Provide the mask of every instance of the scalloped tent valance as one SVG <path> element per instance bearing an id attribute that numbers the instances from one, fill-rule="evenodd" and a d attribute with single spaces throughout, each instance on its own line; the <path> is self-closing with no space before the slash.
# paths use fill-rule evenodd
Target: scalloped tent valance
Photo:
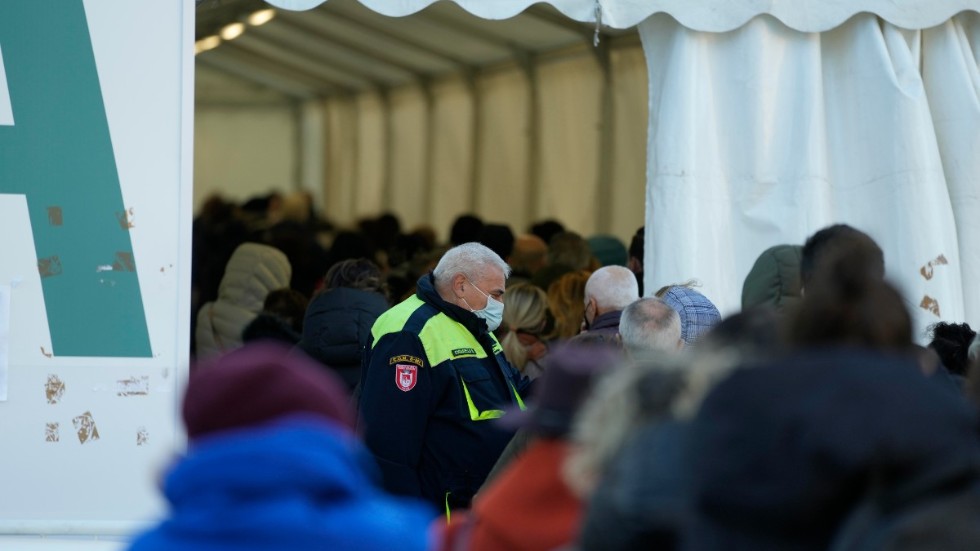
<path id="1" fill-rule="evenodd" d="M 688 0 L 549 0 L 548 3 L 570 18 L 584 22 L 594 22 L 598 12 L 603 25 L 615 28 L 633 27 L 654 14 L 667 13 L 688 29 L 706 32 L 727 32 L 738 28 L 758 15 L 770 15 L 791 29 L 803 32 L 821 32 L 834 29 L 858 13 L 871 13 L 899 28 L 919 30 L 936 26 L 964 11 L 980 11 L 978 0 L 907 0 L 900 2 L 893 0 L 717 0 L 713 2 L 692 2 Z M 512 17 L 538 2 L 534 0 L 450 0 L 470 13 L 484 19 L 504 19 Z M 424 9 L 437 0 L 360 0 L 366 7 L 383 15 L 395 17 L 406 16 Z M 269 4 L 288 10 L 308 10 L 329 0 L 266 0 Z"/>

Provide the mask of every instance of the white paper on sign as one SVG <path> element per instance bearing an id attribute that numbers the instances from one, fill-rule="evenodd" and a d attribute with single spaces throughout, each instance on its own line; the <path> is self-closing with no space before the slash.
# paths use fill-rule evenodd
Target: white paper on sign
<path id="1" fill-rule="evenodd" d="M 9 359 L 10 309 L 10 303 L 11 285 L 0 285 L 0 401 L 7 401 L 7 395 L 8 373 Z"/>

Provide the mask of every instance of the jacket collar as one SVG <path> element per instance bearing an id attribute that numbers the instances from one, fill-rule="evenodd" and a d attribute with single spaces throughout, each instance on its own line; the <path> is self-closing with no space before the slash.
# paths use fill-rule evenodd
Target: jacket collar
<path id="1" fill-rule="evenodd" d="M 465 327 L 472 333 L 477 336 L 488 333 L 488 328 L 485 321 L 469 311 L 445 300 L 439 295 L 435 288 L 434 274 L 431 272 L 418 279 L 416 294 L 420 299 L 434 307 Z"/>
<path id="2" fill-rule="evenodd" d="M 618 329 L 622 312 L 621 310 L 614 310 L 595 317 L 589 328 L 589 331 L 593 331 L 599 329 L 616 328 Z"/>

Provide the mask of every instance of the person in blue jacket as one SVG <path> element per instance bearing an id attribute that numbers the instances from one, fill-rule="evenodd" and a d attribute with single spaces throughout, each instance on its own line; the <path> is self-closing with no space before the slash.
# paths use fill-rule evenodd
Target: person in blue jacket
<path id="1" fill-rule="evenodd" d="M 478 243 L 465 243 L 446 252 L 433 271 L 418 280 L 416 293 L 380 316 L 372 328 L 372 345 L 367 353 L 362 374 L 359 407 L 365 441 L 381 467 L 385 488 L 395 494 L 418 496 L 447 511 L 467 507 L 513 434 L 489 421 L 502 416 L 506 408 L 523 408 L 522 395 L 529 383 L 508 363 L 493 332 L 501 322 L 508 265 L 493 251 Z"/>
<path id="2" fill-rule="evenodd" d="M 130 551 L 180 550 L 185 551 L 246 551 L 349 549 L 382 551 L 393 549 L 423 551 L 437 548 L 436 536 L 427 530 L 436 513 L 420 501 L 391 497 L 377 486 L 375 464 L 353 432 L 353 417 L 342 381 L 316 366 L 314 361 L 281 345 L 267 342 L 245 347 L 195 369 L 190 378 L 183 405 L 183 416 L 189 439 L 188 453 L 177 461 L 166 476 L 162 488 L 171 510 L 160 524 L 138 537 L 131 545 Z"/>

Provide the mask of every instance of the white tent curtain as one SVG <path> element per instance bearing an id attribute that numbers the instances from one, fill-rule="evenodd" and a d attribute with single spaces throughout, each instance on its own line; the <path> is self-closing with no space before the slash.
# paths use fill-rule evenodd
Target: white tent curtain
<path id="1" fill-rule="evenodd" d="M 541 88 L 541 141 L 551 153 L 541 157 L 540 180 L 548 183 L 542 186 L 537 200 L 540 213 L 546 216 L 561 219 L 572 228 L 596 228 L 598 220 L 596 210 L 581 207 L 597 205 L 600 200 L 598 186 L 598 155 L 582 155 L 581 151 L 599 151 L 600 146 L 598 129 L 601 123 L 600 102 L 602 75 L 597 63 L 588 57 L 542 67 L 540 72 Z M 567 219 L 564 213 L 577 212 L 575 219 Z"/>
<path id="2" fill-rule="evenodd" d="M 291 105 L 259 105 L 243 107 L 198 106 L 195 120 L 194 137 L 198 155 L 194 167 L 194 203 L 199 206 L 210 195 L 219 194 L 235 200 L 242 201 L 254 195 L 268 193 L 270 189 L 283 186 L 295 172 L 295 151 L 297 147 L 295 127 L 295 113 Z"/>
<path id="3" fill-rule="evenodd" d="M 757 17 L 733 31 L 721 33 L 691 31 L 669 15 L 655 15 L 640 25 L 650 80 L 646 289 L 695 278 L 724 312 L 738 310 L 743 279 L 760 251 L 778 243 L 800 243 L 817 229 L 835 222 L 849 223 L 868 232 L 885 250 L 887 276 L 902 289 L 921 329 L 940 319 L 980 324 L 978 204 L 980 185 L 980 72 L 977 65 L 980 29 L 977 13 L 963 13 L 939 26 L 919 31 L 904 30 L 871 14 L 861 14 L 824 33 L 802 33 L 769 16 Z"/>
<path id="4" fill-rule="evenodd" d="M 408 229 L 427 223 L 444 239 L 456 215 L 473 211 L 489 222 L 509 224 L 516 233 L 524 232 L 530 223 L 551 216 L 586 236 L 601 232 L 628 239 L 644 222 L 646 107 L 646 67 L 640 45 L 631 45 L 610 50 L 610 88 L 613 99 L 609 121 L 603 120 L 601 96 L 603 74 L 593 53 L 587 49 L 564 58 L 544 60 L 534 65 L 534 86 L 528 72 L 519 66 L 506 67 L 478 75 L 471 84 L 461 76 L 429 84 L 432 111 L 429 115 L 425 90 L 420 84 L 391 91 L 386 100 L 376 93 L 324 100 L 326 147 L 325 208 L 329 218 L 346 227 L 362 216 L 373 216 L 387 210 L 396 213 Z M 612 145 L 606 185 L 599 189 L 602 124 L 610 124 Z M 600 204 L 605 204 L 610 214 L 600 221 Z"/>

